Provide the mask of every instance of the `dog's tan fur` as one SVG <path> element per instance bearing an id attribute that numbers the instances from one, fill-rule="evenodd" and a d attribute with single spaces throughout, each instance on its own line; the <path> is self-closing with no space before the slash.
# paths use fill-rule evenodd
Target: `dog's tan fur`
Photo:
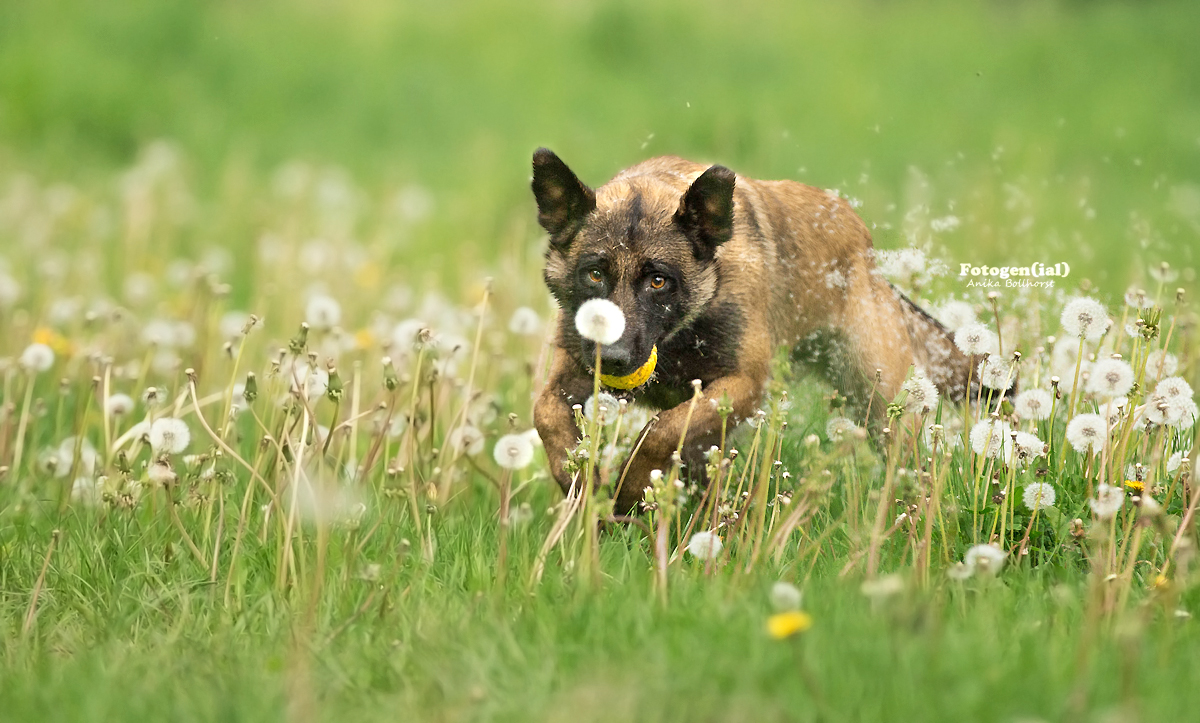
<path id="1" fill-rule="evenodd" d="M 774 353 L 781 347 L 791 348 L 797 360 L 821 366 L 832 383 L 861 408 L 873 388 L 880 399 L 872 407 L 880 413 L 899 390 L 913 364 L 953 399 L 965 393 L 968 363 L 941 326 L 896 291 L 875 268 L 870 232 L 846 201 L 828 192 L 791 181 L 763 181 L 737 176 L 734 184 L 732 235 L 717 247 L 712 260 L 697 259 L 673 232 L 685 193 L 709 167 L 674 157 L 658 157 L 628 168 L 594 192 L 594 208 L 566 230 L 546 219 L 557 199 L 553 190 L 538 197 L 545 227 L 556 230 L 546 261 L 546 282 L 562 303 L 570 294 L 571 273 L 586 253 L 611 259 L 613 288 L 608 297 L 629 314 L 636 287 L 619 280 L 631 278 L 647 259 L 667 258 L 680 269 L 689 294 L 683 319 L 659 341 L 661 364 L 653 381 L 634 395 L 663 410 L 643 432 L 639 453 L 627 465 L 617 507 L 628 509 L 636 505 L 653 469 L 666 469 L 684 431 L 692 375 L 701 380 L 705 399 L 732 401 L 734 423 L 753 415 L 761 402 Z M 535 407 L 535 420 L 555 477 L 565 491 L 572 483 L 563 463 L 580 438 L 571 409 L 591 394 L 589 360 L 581 358 L 570 317 L 560 324 L 550 380 Z M 688 422 L 683 461 L 700 468 L 700 452 L 715 443 L 721 424 L 715 403 L 700 403 Z M 712 341 L 691 327 L 698 323 L 715 330 Z M 686 349 L 675 340 L 689 334 Z"/>

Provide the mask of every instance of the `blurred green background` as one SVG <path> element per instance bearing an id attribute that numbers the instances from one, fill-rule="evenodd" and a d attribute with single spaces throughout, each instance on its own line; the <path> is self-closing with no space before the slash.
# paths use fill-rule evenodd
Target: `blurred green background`
<path id="1" fill-rule="evenodd" d="M 555 1 L 423 3 L 331 0 L 186 2 L 6 0 L 0 8 L 0 180 L 19 171 L 49 180 L 101 187 L 155 138 L 178 143 L 200 198 L 220 201 L 270 177 L 287 160 L 338 165 L 372 193 L 419 183 L 433 195 L 435 214 L 408 252 L 414 265 L 454 262 L 423 259 L 422 251 L 451 244 L 477 251 L 486 263 L 500 253 L 492 239 L 533 218 L 527 185 L 529 156 L 537 145 L 551 146 L 593 186 L 640 159 L 667 152 L 725 164 L 748 176 L 797 179 L 858 197 L 880 247 L 906 246 L 905 215 L 923 204 L 931 216 L 957 214 L 964 224 L 942 238 L 951 262 L 1023 263 L 1064 260 L 1118 292 L 1149 263 L 1191 264 L 1200 217 L 1200 94 L 1199 3 L 1183 2 L 724 2 L 693 0 L 652 3 Z M 221 237 L 230 245 L 244 241 L 236 231 Z M 518 226 L 532 240 L 537 228 Z"/>

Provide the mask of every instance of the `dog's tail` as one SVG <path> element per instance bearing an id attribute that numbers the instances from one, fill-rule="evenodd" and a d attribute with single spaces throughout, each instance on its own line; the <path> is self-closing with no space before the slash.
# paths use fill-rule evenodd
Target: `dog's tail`
<path id="1" fill-rule="evenodd" d="M 937 320 L 898 290 L 893 288 L 900 301 L 909 335 L 912 340 L 914 363 L 917 369 L 935 384 L 941 394 L 953 401 L 960 401 L 966 396 L 971 360 L 954 343 L 951 333 Z"/>

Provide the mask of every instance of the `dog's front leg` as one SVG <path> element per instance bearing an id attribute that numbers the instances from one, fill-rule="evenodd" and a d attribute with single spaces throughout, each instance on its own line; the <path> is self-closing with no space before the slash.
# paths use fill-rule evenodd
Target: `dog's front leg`
<path id="1" fill-rule="evenodd" d="M 593 380 L 585 374 L 576 361 L 561 348 L 556 348 L 548 383 L 541 393 L 534 407 L 534 421 L 545 450 L 552 474 L 566 495 L 572 484 L 572 476 L 566 469 L 569 451 L 576 448 L 581 436 L 572 407 L 577 404 L 583 404 L 592 392 Z"/>
<path id="2" fill-rule="evenodd" d="M 741 421 L 754 414 L 761 400 L 770 367 L 765 360 L 740 373 L 717 379 L 703 387 L 701 398 L 688 401 L 662 412 L 648 424 L 635 445 L 635 452 L 624 464 L 616 495 L 615 512 L 622 513 L 637 509 L 650 482 L 650 471 L 657 469 L 667 472 L 670 468 L 672 455 L 680 448 L 683 463 L 689 467 L 694 477 L 703 474 L 705 453 L 713 446 L 719 444 L 722 424 L 718 406 L 723 398 L 731 403 L 732 410 L 727 423 L 729 432 Z"/>

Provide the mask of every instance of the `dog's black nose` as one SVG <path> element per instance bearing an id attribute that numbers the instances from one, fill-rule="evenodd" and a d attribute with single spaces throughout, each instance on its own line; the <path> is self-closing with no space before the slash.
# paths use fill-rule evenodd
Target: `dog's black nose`
<path id="1" fill-rule="evenodd" d="M 612 345 L 606 345 L 601 348 L 601 362 L 602 370 L 608 373 L 613 373 L 620 374 L 626 371 L 631 362 L 631 350 L 625 345 L 619 343 Z"/>

